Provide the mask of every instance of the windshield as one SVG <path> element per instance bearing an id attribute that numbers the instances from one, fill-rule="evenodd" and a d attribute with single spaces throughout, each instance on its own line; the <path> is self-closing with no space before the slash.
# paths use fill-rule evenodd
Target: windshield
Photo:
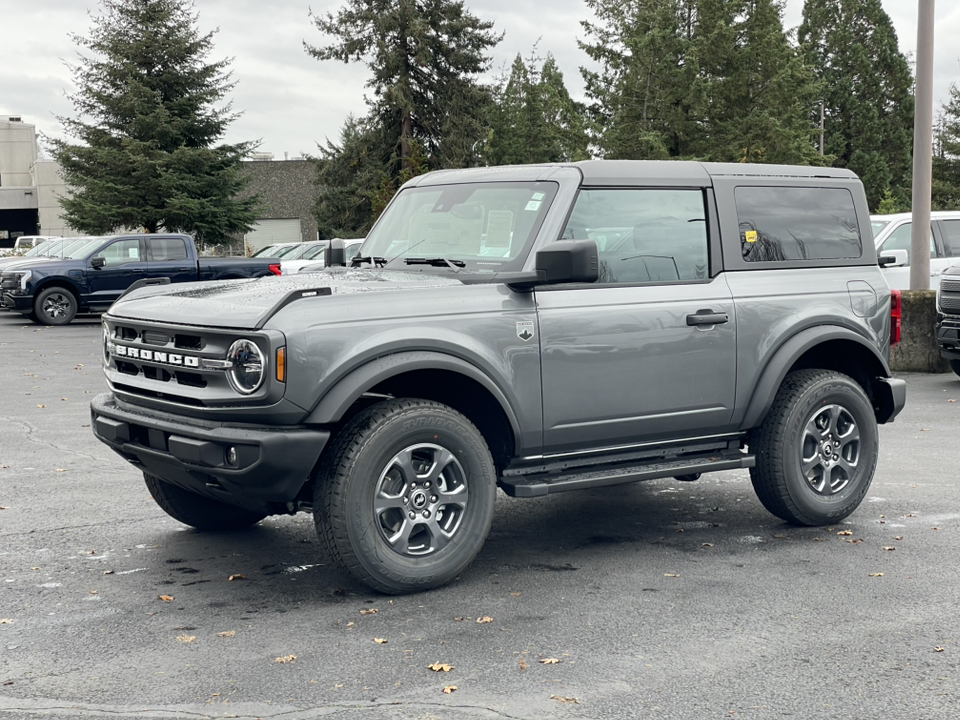
<path id="1" fill-rule="evenodd" d="M 305 246 L 301 244 L 295 244 L 297 245 L 284 246 L 280 247 L 276 253 L 271 256 L 280 259 L 285 259 L 290 260 L 298 258 L 305 248 Z"/>
<path id="2" fill-rule="evenodd" d="M 404 267 L 407 258 L 441 258 L 463 262 L 468 271 L 494 272 L 519 270 L 558 188 L 556 183 L 531 181 L 475 183 L 407 188 L 398 193 L 363 244 L 363 256 L 383 258 L 397 267 Z"/>
<path id="3" fill-rule="evenodd" d="M 328 244 L 324 243 L 316 246 L 308 250 L 302 255 L 301 259 L 306 260 L 313 259 L 318 257 L 322 257 L 327 245 Z"/>
<path id="4" fill-rule="evenodd" d="M 890 225 L 893 220 L 887 219 L 871 218 L 871 226 L 873 234 L 875 238 L 883 231 L 883 229 Z"/>
<path id="5" fill-rule="evenodd" d="M 36 254 L 37 256 L 48 257 L 56 256 L 59 251 L 68 239 L 60 238 L 44 244 L 40 246 L 39 250 Z"/>
<path id="6" fill-rule="evenodd" d="M 250 257 L 272 257 L 274 256 L 285 247 L 281 245 L 270 245 L 260 249 Z"/>
<path id="7" fill-rule="evenodd" d="M 48 239 L 39 242 L 23 255 L 23 257 L 29 257 L 44 256 L 46 248 L 50 247 L 55 243 L 59 242 L 59 239 L 55 240 Z"/>
<path id="8" fill-rule="evenodd" d="M 65 257 L 72 259 L 76 259 L 85 257 L 94 250 L 100 248 L 104 241 L 104 237 L 93 237 L 86 238 L 65 250 Z"/>

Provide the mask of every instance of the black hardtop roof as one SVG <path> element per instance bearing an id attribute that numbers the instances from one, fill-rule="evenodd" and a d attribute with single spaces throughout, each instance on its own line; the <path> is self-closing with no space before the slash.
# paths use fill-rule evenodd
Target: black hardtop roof
<path id="1" fill-rule="evenodd" d="M 740 163 L 721 163 L 675 160 L 589 160 L 572 163 L 559 163 L 486 167 L 436 171 L 412 179 L 407 185 L 412 186 L 474 182 L 547 180 L 565 169 L 578 171 L 582 178 L 582 184 L 587 186 L 596 185 L 709 185 L 712 177 L 724 177 L 857 179 L 851 170 L 826 167 Z"/>

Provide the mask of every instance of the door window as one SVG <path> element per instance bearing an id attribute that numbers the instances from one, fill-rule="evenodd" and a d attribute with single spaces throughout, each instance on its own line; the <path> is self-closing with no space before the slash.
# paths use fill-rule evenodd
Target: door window
<path id="1" fill-rule="evenodd" d="M 160 238 L 148 238 L 148 244 L 149 260 L 152 262 L 175 262 L 187 259 L 187 255 L 185 241 L 181 238 L 174 238 L 162 237 Z"/>
<path id="2" fill-rule="evenodd" d="M 105 266 L 117 266 L 126 263 L 140 261 L 140 240 L 135 238 L 116 241 L 105 248 L 97 255 L 104 258 L 105 262 Z"/>
<path id="3" fill-rule="evenodd" d="M 563 235 L 567 239 L 593 239 L 598 245 L 600 265 L 599 284 L 639 283 L 699 280 L 708 276 L 708 243 L 704 197 L 701 190 L 621 189 L 584 189 L 580 193 Z"/>
<path id="4" fill-rule="evenodd" d="M 908 222 L 896 228 L 886 240 L 882 243 L 879 255 L 883 252 L 898 249 L 906 251 L 908 259 L 908 266 L 912 250 L 912 223 Z M 937 254 L 932 233 L 930 239 L 930 257 L 936 257 Z"/>
<path id="5" fill-rule="evenodd" d="M 960 218 L 953 220 L 944 220 L 940 221 L 944 237 L 944 248 L 946 257 L 960 257 Z"/>

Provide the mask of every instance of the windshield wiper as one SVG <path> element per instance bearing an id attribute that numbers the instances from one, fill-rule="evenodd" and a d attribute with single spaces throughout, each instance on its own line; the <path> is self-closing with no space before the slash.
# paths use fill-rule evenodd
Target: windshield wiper
<path id="1" fill-rule="evenodd" d="M 354 256 L 350 262 L 350 267 L 355 267 L 363 263 L 369 263 L 377 267 L 383 267 L 387 262 L 385 258 L 377 256 Z"/>
<path id="2" fill-rule="evenodd" d="M 435 267 L 448 267 L 455 270 L 466 266 L 465 262 L 458 260 L 452 260 L 440 257 L 428 258 L 421 258 L 409 257 L 405 259 L 405 264 L 410 265 L 429 265 Z"/>

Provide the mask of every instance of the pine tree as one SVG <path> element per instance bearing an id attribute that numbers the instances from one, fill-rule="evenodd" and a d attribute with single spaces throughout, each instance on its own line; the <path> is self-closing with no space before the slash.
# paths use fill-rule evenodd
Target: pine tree
<path id="1" fill-rule="evenodd" d="M 493 23 L 480 20 L 468 12 L 460 0 L 348 0 L 336 15 L 311 16 L 317 29 L 334 39 L 330 45 L 318 46 L 303 43 L 308 53 L 320 60 L 364 61 L 373 75 L 367 84 L 375 96 L 368 100 L 371 122 L 377 123 L 393 146 L 387 172 L 395 186 L 402 173 L 408 175 L 417 170 L 419 152 L 431 168 L 460 167 L 477 162 L 476 147 L 484 134 L 483 121 L 491 96 L 476 78 L 490 66 L 485 52 L 501 40 L 492 31 Z"/>
<path id="2" fill-rule="evenodd" d="M 72 196 L 61 199 L 67 224 L 87 233 L 105 233 L 139 226 L 150 232 L 165 230 L 193 233 L 199 241 L 218 241 L 249 229 L 256 217 L 257 198 L 237 199 L 237 194 L 247 183 L 239 163 L 255 147 L 255 143 L 215 144 L 236 117 L 228 103 L 218 108 L 234 85 L 227 70 L 229 61 L 205 62 L 213 47 L 213 32 L 201 36 L 196 28 L 197 16 L 189 0 L 101 0 L 101 15 L 95 16 L 89 37 L 72 36 L 77 44 L 91 53 L 70 67 L 78 91 L 70 97 L 80 118 L 59 117 L 67 135 L 79 141 L 75 144 L 63 139 L 47 138 Z"/>
<path id="3" fill-rule="evenodd" d="M 484 158 L 489 165 L 574 161 L 587 159 L 589 139 L 584 128 L 583 111 L 571 98 L 563 80 L 563 75 L 550 53 L 538 68 L 538 58 L 532 52 L 529 61 L 525 63 L 518 54 L 511 68 L 510 76 L 501 79 L 494 91 L 495 100 L 489 137 L 484 149 Z"/>
<path id="4" fill-rule="evenodd" d="M 944 104 L 937 134 L 938 148 L 933 160 L 933 208 L 939 210 L 960 210 L 960 87 L 955 83 L 951 83 L 948 102 Z"/>
<path id="5" fill-rule="evenodd" d="M 693 125 L 689 116 L 690 107 L 698 102 L 697 68 L 687 58 L 697 20 L 697 0 L 586 0 L 586 4 L 596 15 L 596 22 L 583 21 L 581 25 L 591 42 L 578 41 L 579 45 L 600 68 L 596 71 L 581 69 L 587 97 L 592 101 L 588 107 L 594 141 L 604 157 L 626 159 L 659 159 L 689 156 L 688 139 Z"/>
<path id="6" fill-rule="evenodd" d="M 894 195 L 909 195 L 912 160 L 912 144 L 914 105 L 912 91 L 913 79 L 906 59 L 899 49 L 896 33 L 879 0 L 805 0 L 798 36 L 808 64 L 823 81 L 823 96 L 825 112 L 825 153 L 835 156 L 834 166 L 850 168 L 862 178 L 871 207 L 877 207 L 888 190 Z"/>
<path id="7" fill-rule="evenodd" d="M 698 22 L 690 53 L 699 69 L 697 83 L 703 103 L 693 108 L 692 115 L 698 119 L 690 145 L 694 154 L 703 160 L 800 164 L 818 164 L 820 158 L 814 144 L 812 110 L 818 99 L 819 88 L 785 33 L 782 21 L 783 4 L 781 0 L 701 0 L 698 7 Z"/>

